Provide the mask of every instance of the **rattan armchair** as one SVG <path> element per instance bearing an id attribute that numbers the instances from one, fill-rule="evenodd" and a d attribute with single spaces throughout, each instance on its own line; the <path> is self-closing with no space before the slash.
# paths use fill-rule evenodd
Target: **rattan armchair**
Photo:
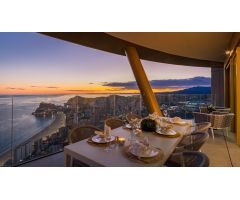
<path id="1" fill-rule="evenodd" d="M 141 119 L 141 116 L 131 113 L 128 113 L 126 116 L 126 120 L 129 122 L 134 119 Z"/>
<path id="2" fill-rule="evenodd" d="M 219 112 L 230 113 L 231 112 L 231 108 L 221 107 L 215 107 L 215 110 Z"/>
<path id="3" fill-rule="evenodd" d="M 211 116 L 211 114 L 198 112 L 193 112 L 195 123 L 210 122 Z"/>
<path id="4" fill-rule="evenodd" d="M 70 132 L 69 137 L 69 142 L 71 143 L 75 143 L 82 140 L 86 139 L 94 135 L 95 133 L 93 132 L 98 131 L 102 131 L 102 130 L 94 126 L 88 125 L 84 125 L 86 126 L 82 126 L 75 128 Z"/>
<path id="5" fill-rule="evenodd" d="M 212 114 L 219 115 L 229 114 L 229 112 L 217 111 L 213 111 Z"/>
<path id="6" fill-rule="evenodd" d="M 194 132 L 204 132 L 208 133 L 209 128 L 211 127 L 211 123 L 209 122 L 203 122 L 199 123 L 195 123 L 194 127 L 195 125 L 195 129 Z"/>
<path id="7" fill-rule="evenodd" d="M 234 118 L 234 114 L 232 113 L 228 113 L 230 114 L 213 114 L 211 117 L 210 122 L 211 120 L 211 125 L 210 129 L 214 139 L 214 129 L 217 130 L 223 130 L 223 134 L 225 135 L 225 132 L 228 137 L 228 133 Z"/>
<path id="8" fill-rule="evenodd" d="M 188 151 L 186 152 L 174 154 L 168 159 L 165 165 L 169 167 L 208 167 L 209 165 L 209 158 L 204 153 L 192 151 Z"/>
<path id="9" fill-rule="evenodd" d="M 200 113 L 208 113 L 208 109 L 207 106 L 201 106 L 199 107 Z"/>
<path id="10" fill-rule="evenodd" d="M 105 125 L 109 126 L 111 129 L 115 129 L 120 127 L 124 125 L 124 122 L 122 120 L 115 118 L 109 118 L 105 120 Z"/>
<path id="11" fill-rule="evenodd" d="M 209 138 L 209 134 L 206 132 L 195 132 L 189 135 L 184 136 L 180 143 L 178 145 L 175 150 L 175 154 L 177 152 L 181 152 L 189 150 L 190 151 L 199 151 L 200 149 L 203 145 L 208 139 Z"/>

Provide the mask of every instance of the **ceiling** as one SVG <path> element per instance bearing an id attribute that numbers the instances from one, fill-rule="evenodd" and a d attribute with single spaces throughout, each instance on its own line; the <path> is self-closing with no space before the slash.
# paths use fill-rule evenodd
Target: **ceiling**
<path id="1" fill-rule="evenodd" d="M 233 33 L 229 32 L 117 32 L 111 33 L 113 32 L 108 32 L 107 34 L 132 43 L 163 52 L 179 56 L 203 60 L 215 61 L 219 62 L 223 62 L 225 58 L 225 52 L 229 45 Z"/>
<path id="2" fill-rule="evenodd" d="M 45 32 L 40 34 L 46 35 L 69 42 L 100 50 L 125 56 L 125 51 L 128 46 L 132 46 L 136 48 L 140 58 L 141 59 L 157 62 L 188 66 L 209 67 L 223 67 L 225 58 L 226 57 L 225 52 L 228 48 L 234 33 L 228 32 L 113 32 L 70 32 Z"/>

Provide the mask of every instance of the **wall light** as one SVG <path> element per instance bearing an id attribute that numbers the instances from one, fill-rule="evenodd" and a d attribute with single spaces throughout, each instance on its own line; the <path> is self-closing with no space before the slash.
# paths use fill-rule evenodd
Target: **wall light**
<path id="1" fill-rule="evenodd" d="M 227 55 L 229 55 L 233 52 L 230 50 L 226 50 L 225 53 Z"/>

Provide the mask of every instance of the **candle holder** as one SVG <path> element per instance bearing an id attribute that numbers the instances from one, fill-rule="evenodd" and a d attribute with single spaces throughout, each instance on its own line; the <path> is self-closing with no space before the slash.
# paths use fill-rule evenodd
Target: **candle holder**
<path id="1" fill-rule="evenodd" d="M 120 146 L 123 146 L 125 143 L 126 139 L 123 137 L 119 137 L 118 136 L 117 141 Z"/>

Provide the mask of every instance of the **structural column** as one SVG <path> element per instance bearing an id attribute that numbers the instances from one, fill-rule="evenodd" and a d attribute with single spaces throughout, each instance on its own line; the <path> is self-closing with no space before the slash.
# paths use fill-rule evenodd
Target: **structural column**
<path id="1" fill-rule="evenodd" d="M 239 76 L 240 70 L 240 47 L 238 47 L 236 51 L 236 60 L 235 77 L 235 86 L 236 90 L 235 99 L 236 100 L 235 103 L 236 108 L 234 109 L 236 110 L 235 117 L 235 123 L 237 139 L 237 144 L 240 145 L 240 92 L 239 88 L 236 87 L 239 86 L 240 86 L 240 74 Z"/>
<path id="2" fill-rule="evenodd" d="M 224 106 L 226 107 L 230 107 L 230 67 L 229 65 L 225 67 L 224 70 Z"/>
<path id="3" fill-rule="evenodd" d="M 220 106 L 220 107 L 224 106 L 224 68 L 211 68 L 211 82 L 212 104 L 215 106 Z"/>
<path id="4" fill-rule="evenodd" d="M 153 92 L 150 84 L 147 77 L 140 60 L 139 56 L 135 47 L 129 47 L 131 46 L 127 47 L 125 52 L 127 56 L 132 69 L 134 75 L 141 93 L 145 104 L 149 113 L 157 112 L 158 114 L 162 116 L 162 114 L 155 96 Z"/>

